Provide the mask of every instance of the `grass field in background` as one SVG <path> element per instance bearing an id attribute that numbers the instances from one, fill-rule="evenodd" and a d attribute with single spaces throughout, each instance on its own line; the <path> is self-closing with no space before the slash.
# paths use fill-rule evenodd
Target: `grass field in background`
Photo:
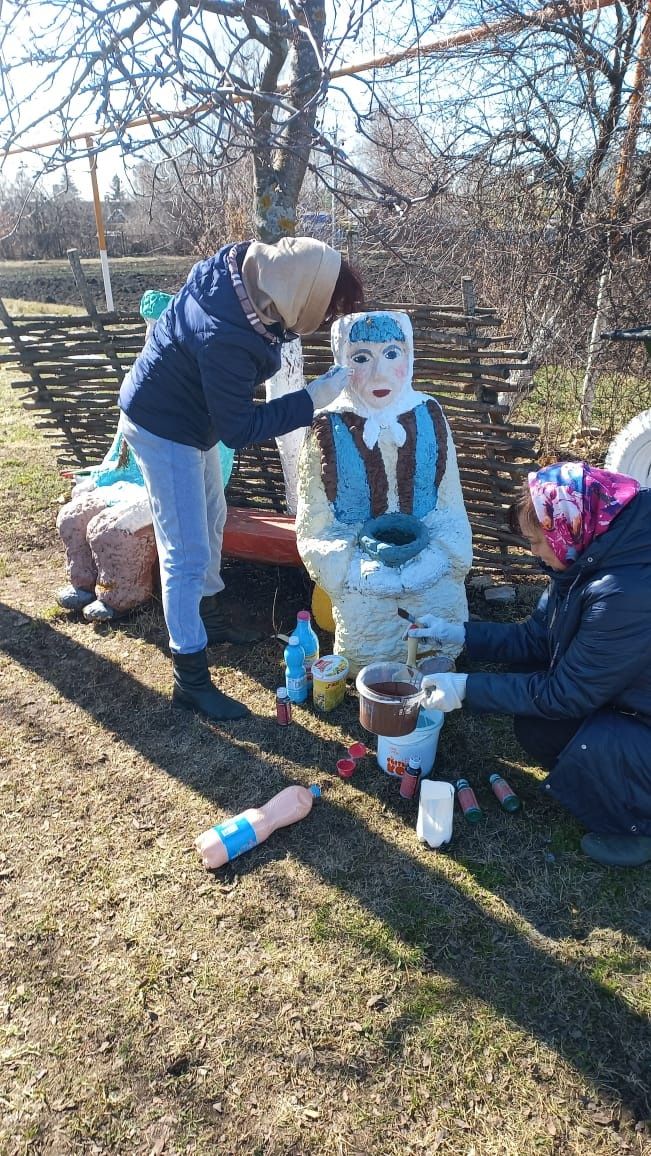
<path id="1" fill-rule="evenodd" d="M 651 359 L 648 363 L 648 373 L 604 373 L 598 378 L 591 430 L 578 433 L 577 429 L 580 410 L 584 370 L 579 366 L 573 368 L 551 365 L 541 367 L 536 373 L 533 391 L 517 404 L 514 419 L 537 424 L 541 430 L 540 447 L 543 460 L 581 455 L 598 464 L 602 464 L 604 455 L 613 436 L 641 411 L 651 408 Z"/>

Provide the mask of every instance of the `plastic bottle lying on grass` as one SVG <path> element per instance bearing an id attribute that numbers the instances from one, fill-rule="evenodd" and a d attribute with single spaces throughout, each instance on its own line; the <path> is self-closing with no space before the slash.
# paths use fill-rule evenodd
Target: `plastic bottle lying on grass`
<path id="1" fill-rule="evenodd" d="M 503 777 L 496 773 L 490 775 L 489 782 L 494 793 L 500 802 L 501 806 L 508 812 L 515 812 L 520 808 L 521 804 L 519 799 L 509 784 Z"/>
<path id="2" fill-rule="evenodd" d="M 321 792 L 319 786 L 313 785 L 308 788 L 298 785 L 291 785 L 275 795 L 265 804 L 257 808 L 250 808 L 233 818 L 212 827 L 200 835 L 194 843 L 202 857 L 204 866 L 209 869 L 216 869 L 264 841 L 277 829 L 294 823 L 308 816 L 315 798 L 320 797 Z"/>

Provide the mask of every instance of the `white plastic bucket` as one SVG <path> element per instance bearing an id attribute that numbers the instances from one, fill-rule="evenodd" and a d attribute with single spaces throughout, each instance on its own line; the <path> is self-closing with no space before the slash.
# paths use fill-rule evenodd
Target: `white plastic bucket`
<path id="1" fill-rule="evenodd" d="M 417 756 L 421 759 L 421 776 L 428 776 L 434 765 L 440 731 L 444 718 L 443 712 L 434 710 L 428 711 L 420 709 L 416 728 L 409 734 L 397 737 L 378 736 L 377 760 L 382 770 L 393 777 L 400 777 L 404 774 L 410 757 Z"/>
<path id="2" fill-rule="evenodd" d="M 453 822 L 454 788 L 450 783 L 427 779 L 421 783 L 420 790 L 419 806 L 416 829 L 419 840 L 433 848 L 449 843 L 452 837 Z"/>

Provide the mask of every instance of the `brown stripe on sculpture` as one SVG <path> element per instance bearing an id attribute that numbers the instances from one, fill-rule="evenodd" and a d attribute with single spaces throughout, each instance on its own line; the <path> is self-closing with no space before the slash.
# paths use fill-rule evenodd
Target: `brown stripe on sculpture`
<path id="1" fill-rule="evenodd" d="M 340 415 L 350 431 L 355 445 L 361 457 L 365 467 L 370 491 L 371 503 L 371 516 L 376 517 L 387 511 L 388 502 L 388 482 L 381 453 L 378 443 L 371 451 L 363 441 L 363 432 L 365 420 L 358 415 L 348 412 Z"/>
<path id="2" fill-rule="evenodd" d="M 414 411 L 411 410 L 399 416 L 398 421 L 405 431 L 406 435 L 405 444 L 399 448 L 396 470 L 396 476 L 400 511 L 409 514 L 413 514 L 413 505 L 414 479 L 416 464 L 416 417 Z"/>
<path id="3" fill-rule="evenodd" d="M 426 405 L 434 426 L 438 450 L 435 483 L 437 491 L 439 487 L 447 466 L 447 429 L 443 412 L 438 402 L 431 398 L 427 401 Z"/>
<path id="4" fill-rule="evenodd" d="M 337 466 L 333 433 L 330 419 L 328 414 L 321 414 L 313 421 L 312 432 L 315 438 L 319 449 L 321 466 L 321 475 L 326 496 L 330 503 L 334 503 L 337 495 Z"/>
<path id="5" fill-rule="evenodd" d="M 130 459 L 130 448 L 126 440 L 122 436 L 117 462 L 117 469 L 125 469 L 128 467 Z"/>

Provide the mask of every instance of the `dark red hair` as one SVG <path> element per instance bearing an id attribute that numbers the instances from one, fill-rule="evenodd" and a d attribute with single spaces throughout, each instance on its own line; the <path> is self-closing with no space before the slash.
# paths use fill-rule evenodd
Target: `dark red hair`
<path id="1" fill-rule="evenodd" d="M 350 265 L 346 260 L 342 258 L 340 270 L 322 325 L 330 324 L 338 317 L 360 310 L 364 304 L 364 289 L 360 275 Z"/>
<path id="2" fill-rule="evenodd" d="M 527 530 L 534 533 L 541 529 L 541 524 L 536 513 L 528 483 L 526 478 L 521 487 L 520 493 L 510 506 L 507 520 L 511 531 L 518 536 L 523 536 Z"/>

